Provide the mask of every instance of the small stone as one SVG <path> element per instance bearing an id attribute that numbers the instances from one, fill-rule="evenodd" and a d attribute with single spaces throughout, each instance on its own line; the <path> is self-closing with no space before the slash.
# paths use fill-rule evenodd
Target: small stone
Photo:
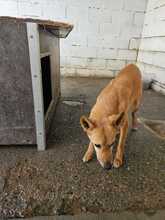
<path id="1" fill-rule="evenodd" d="M 84 207 L 81 208 L 83 212 L 86 212 L 87 211 L 86 207 L 82 206 Z"/>

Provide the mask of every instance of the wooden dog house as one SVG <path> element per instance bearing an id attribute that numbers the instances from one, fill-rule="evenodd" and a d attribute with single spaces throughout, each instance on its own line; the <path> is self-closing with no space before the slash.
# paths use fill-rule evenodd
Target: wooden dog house
<path id="1" fill-rule="evenodd" d="M 41 20 L 4 17 L 0 17 L 0 97 L 0 145 L 22 145 L 33 144 L 37 145 L 38 150 L 44 150 L 46 146 L 46 134 L 49 128 L 50 124 L 60 92 L 60 53 L 59 38 L 67 36 L 74 26 L 66 23 Z"/>

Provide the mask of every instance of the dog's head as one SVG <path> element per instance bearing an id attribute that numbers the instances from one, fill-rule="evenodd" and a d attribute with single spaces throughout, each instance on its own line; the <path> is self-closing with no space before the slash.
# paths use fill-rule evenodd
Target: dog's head
<path id="1" fill-rule="evenodd" d="M 112 166 L 113 160 L 112 149 L 115 142 L 116 136 L 121 125 L 122 125 L 124 117 L 124 112 L 122 112 L 122 113 L 109 116 L 100 124 L 99 125 L 97 124 L 93 121 L 85 116 L 80 117 L 80 123 L 83 129 L 86 133 L 89 138 L 95 149 L 97 158 L 99 162 L 103 168 L 110 169 Z"/>

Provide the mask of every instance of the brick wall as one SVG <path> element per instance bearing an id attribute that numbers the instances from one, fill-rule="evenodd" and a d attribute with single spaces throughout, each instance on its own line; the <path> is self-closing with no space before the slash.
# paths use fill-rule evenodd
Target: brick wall
<path id="1" fill-rule="evenodd" d="M 138 40 L 141 36 L 144 17 L 144 12 L 146 8 L 146 0 L 95 0 L 87 0 L 81 1 L 71 0 L 69 5 L 66 8 L 66 18 L 74 24 L 75 26 L 74 30 L 67 39 L 61 42 L 62 53 L 61 56 L 61 70 L 64 75 L 69 75 L 76 76 L 74 75 L 87 76 L 114 76 L 118 70 L 125 66 L 128 63 L 137 61 L 137 51 L 139 40 Z"/>
<path id="2" fill-rule="evenodd" d="M 61 40 L 61 71 L 63 75 L 98 76 L 114 76 L 116 72 L 128 63 L 137 61 L 137 50 L 139 47 L 139 40 L 141 36 L 147 0 L 0 0 L 0 15 L 5 15 L 25 17 L 33 17 L 57 20 L 68 21 L 74 24 L 74 29 L 67 39 Z"/>
<path id="3" fill-rule="evenodd" d="M 141 69 L 143 73 L 143 77 L 145 81 L 153 82 L 152 87 L 157 90 L 161 91 L 165 94 L 165 0 L 149 0 L 148 2 L 147 9 L 145 17 L 143 31 L 138 56 L 138 64 Z"/>

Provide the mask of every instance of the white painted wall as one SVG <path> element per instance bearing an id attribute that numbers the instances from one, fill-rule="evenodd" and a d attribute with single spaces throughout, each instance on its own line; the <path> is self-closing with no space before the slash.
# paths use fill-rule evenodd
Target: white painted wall
<path id="1" fill-rule="evenodd" d="M 143 30 L 138 57 L 138 64 L 141 69 L 143 73 L 144 80 L 151 81 L 153 81 L 153 85 L 152 83 L 153 88 L 164 93 L 165 93 L 165 0 L 149 0 L 148 2 L 147 9 L 145 17 Z"/>
<path id="2" fill-rule="evenodd" d="M 137 50 L 139 47 L 139 40 L 141 36 L 147 0 L 0 0 L 0 15 L 9 16 L 32 17 L 47 19 L 67 21 L 74 24 L 74 29 L 67 39 L 61 41 L 61 71 L 63 75 L 70 75 L 91 76 L 95 75 L 100 76 L 114 76 L 116 72 L 128 63 L 137 61 Z"/>

